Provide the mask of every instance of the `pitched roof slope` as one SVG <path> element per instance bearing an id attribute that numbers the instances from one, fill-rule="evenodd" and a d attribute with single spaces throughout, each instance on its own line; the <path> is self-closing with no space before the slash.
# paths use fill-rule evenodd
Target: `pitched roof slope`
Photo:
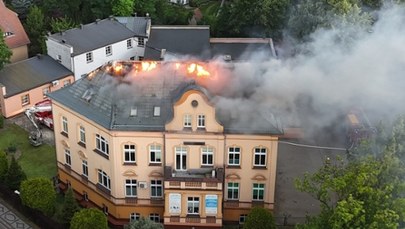
<path id="1" fill-rule="evenodd" d="M 0 72 L 0 83 L 6 87 L 6 98 L 14 95 L 37 87 L 65 77 L 74 74 L 62 65 L 52 58 L 46 55 L 42 55 L 38 57 L 34 57 L 21 61 L 11 64 L 5 66 Z"/>
<path id="2" fill-rule="evenodd" d="M 137 35 L 132 31 L 119 22 L 114 18 L 106 18 L 108 19 L 98 20 L 90 24 L 82 25 L 78 28 L 75 28 L 59 33 L 52 34 L 48 36 L 48 39 L 52 39 L 58 42 L 61 42 L 69 45 L 73 47 L 73 54 L 77 55 L 91 51 L 123 40 L 128 39 Z"/>
<path id="3" fill-rule="evenodd" d="M 19 19 L 17 14 L 11 10 L 7 8 L 2 0 L 0 0 L 0 27 L 3 33 L 8 33 L 9 35 L 5 37 L 5 42 L 10 49 L 11 49 L 26 45 L 30 43 L 30 41 Z"/>
<path id="4" fill-rule="evenodd" d="M 160 64 L 162 69 L 155 72 L 139 73 L 142 75 L 131 74 L 136 71 L 133 62 L 122 62 L 125 74 L 117 75 L 110 69 L 114 69 L 113 64 L 108 64 L 91 73 L 87 76 L 64 88 L 49 94 L 50 98 L 95 122 L 109 130 L 132 131 L 165 131 L 165 124 L 173 119 L 173 104 L 186 92 L 190 90 L 197 90 L 203 93 L 210 99 L 214 99 L 215 96 L 207 89 L 191 78 L 183 75 L 173 68 L 165 68 L 164 63 Z M 230 118 L 231 112 L 221 111 L 221 107 L 217 107 L 217 120 L 224 125 L 226 132 L 231 133 L 279 134 L 283 133 L 275 120 L 266 118 L 258 111 L 241 114 L 245 120 L 259 120 L 261 125 L 239 125 L 240 121 L 237 117 Z M 154 115 L 154 107 L 160 107 L 160 115 Z"/>
<path id="5" fill-rule="evenodd" d="M 136 36 L 143 37 L 148 37 L 148 26 L 150 26 L 151 21 L 150 17 L 115 17 L 120 23 L 124 25 L 129 29 L 134 32 Z"/>
<path id="6" fill-rule="evenodd" d="M 151 60 L 159 60 L 161 56 L 161 50 L 166 48 L 166 53 L 174 55 L 178 54 L 183 55 L 188 55 L 200 58 L 201 59 L 207 59 L 209 56 L 209 42 L 210 32 L 208 26 L 152 26 L 151 31 L 150 37 L 146 45 L 145 53 L 144 58 Z"/>

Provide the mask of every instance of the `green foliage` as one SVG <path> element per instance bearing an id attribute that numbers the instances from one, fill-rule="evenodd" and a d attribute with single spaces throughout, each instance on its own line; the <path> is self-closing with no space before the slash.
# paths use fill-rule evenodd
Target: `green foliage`
<path id="1" fill-rule="evenodd" d="M 72 188 L 69 188 L 65 194 L 64 200 L 61 211 L 61 222 L 65 224 L 69 224 L 74 214 L 80 210 L 80 208 L 74 196 L 74 192 L 73 192 Z"/>
<path id="2" fill-rule="evenodd" d="M 321 207 L 321 213 L 317 216 L 308 218 L 307 223 L 297 228 L 320 228 L 324 229 L 333 228 L 398 228 L 399 225 L 405 223 L 405 182 L 403 178 L 405 175 L 405 167 L 402 160 L 398 157 L 398 150 L 401 147 L 396 147 L 395 139 L 405 130 L 400 121 L 394 128 L 392 140 L 384 142 L 391 142 L 385 147 L 379 147 L 384 151 L 377 153 L 371 153 L 356 157 L 347 162 L 341 159 L 334 161 L 329 160 L 325 161 L 324 166 L 313 174 L 305 174 L 304 178 L 296 181 L 296 186 L 298 190 L 308 193 L 316 199 L 320 201 Z"/>
<path id="3" fill-rule="evenodd" d="M 53 33 L 57 33 L 63 31 L 65 31 L 72 28 L 76 27 L 76 24 L 70 18 L 64 17 L 62 18 L 51 18 L 50 24 L 51 28 L 51 32 Z"/>
<path id="4" fill-rule="evenodd" d="M 134 5 L 134 1 L 132 0 L 113 0 L 112 3 L 112 11 L 113 15 L 118 16 L 131 16 L 131 15 L 133 12 Z"/>
<path id="5" fill-rule="evenodd" d="M 21 184 L 20 196 L 23 204 L 31 208 L 39 210 L 49 216 L 50 216 L 54 213 L 54 209 L 56 198 L 56 192 L 50 179 L 38 177 L 39 178 L 32 178 L 28 180 L 23 181 Z"/>
<path id="6" fill-rule="evenodd" d="M 26 175 L 19 164 L 18 163 L 15 158 L 13 154 L 12 156 L 10 164 L 10 165 L 7 172 L 5 176 L 5 182 L 8 187 L 12 190 L 19 190 L 21 182 L 25 180 L 26 179 Z"/>
<path id="7" fill-rule="evenodd" d="M 0 129 L 4 127 L 4 118 L 0 113 Z M 0 33 L 2 33 L 1 30 L 0 28 Z M 1 71 L 1 66 L 0 69 Z M 1 43 L 0 45 L 1 46 Z M 1 47 L 0 48 L 1 50 Z"/>
<path id="8" fill-rule="evenodd" d="M 5 42 L 4 37 L 3 35 L 2 37 L 3 32 L 0 28 L 0 35 L 1 33 L 0 40 L 0 70 L 3 69 L 4 65 L 10 62 L 10 58 L 12 54 L 11 50 L 8 47 Z M 3 128 L 4 118 L 1 114 L 0 117 L 0 128 Z"/>
<path id="9" fill-rule="evenodd" d="M 274 229 L 276 228 L 275 223 L 273 216 L 269 211 L 269 210 L 259 207 L 253 207 L 249 213 L 243 226 L 244 229 Z"/>
<path id="10" fill-rule="evenodd" d="M 4 152 L 0 151 L 0 182 L 4 182 L 6 174 L 7 174 L 8 168 L 8 161 L 7 156 Z"/>
<path id="11" fill-rule="evenodd" d="M 35 55 L 39 53 L 46 53 L 46 50 L 43 48 L 47 45 L 45 45 L 45 26 L 44 22 L 45 18 L 43 13 L 41 9 L 36 6 L 34 6 L 30 8 L 25 25 L 24 24 L 25 30 L 30 38 L 31 44 L 29 48 L 29 55 L 31 56 Z"/>
<path id="12" fill-rule="evenodd" d="M 108 225 L 107 218 L 103 212 L 97 209 L 93 208 L 88 208 L 90 209 L 82 209 L 74 214 L 74 215 L 70 223 L 70 229 L 86 229 L 90 228 L 95 229 L 108 229 Z"/>
<path id="13" fill-rule="evenodd" d="M 133 221 L 125 228 L 128 229 L 163 229 L 163 228 L 162 224 L 154 222 L 149 219 L 142 217 L 138 220 Z"/>
<path id="14" fill-rule="evenodd" d="M 153 24 L 174 25 L 183 24 L 188 24 L 188 20 L 192 17 L 192 12 L 184 7 L 173 4 L 171 4 L 166 0 L 136 0 L 134 3 L 134 12 L 136 12 L 138 16 L 144 16 L 149 13 Z"/>

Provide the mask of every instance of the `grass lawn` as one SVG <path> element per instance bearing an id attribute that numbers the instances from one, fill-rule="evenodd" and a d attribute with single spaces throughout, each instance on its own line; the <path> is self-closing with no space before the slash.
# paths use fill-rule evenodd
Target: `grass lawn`
<path id="1" fill-rule="evenodd" d="M 54 147 L 46 144 L 36 147 L 32 146 L 29 142 L 28 138 L 28 134 L 25 130 L 14 124 L 5 124 L 3 129 L 0 129 L 0 150 L 6 152 L 9 147 L 14 145 L 17 149 L 16 155 L 22 155 L 18 158 L 18 162 L 26 174 L 28 178 L 37 177 L 43 177 L 50 178 L 56 175 L 57 171 L 56 166 L 56 155 Z"/>

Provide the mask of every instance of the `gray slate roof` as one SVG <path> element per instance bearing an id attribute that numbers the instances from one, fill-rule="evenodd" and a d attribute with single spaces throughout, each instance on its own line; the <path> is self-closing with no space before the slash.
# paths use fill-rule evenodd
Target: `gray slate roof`
<path id="1" fill-rule="evenodd" d="M 166 49 L 166 54 L 170 54 L 174 55 L 178 54 L 183 55 L 187 55 L 195 57 L 199 57 L 199 59 L 207 59 L 209 56 L 209 42 L 210 32 L 208 26 L 152 26 L 151 31 L 150 37 L 146 45 L 144 57 L 149 60 L 159 60 L 161 56 L 161 49 Z"/>
<path id="2" fill-rule="evenodd" d="M 53 39 L 59 42 L 63 42 L 73 47 L 73 55 L 77 55 L 91 51 L 114 43 L 128 39 L 137 35 L 132 31 L 122 24 L 113 18 L 108 18 L 106 19 L 100 20 L 89 24 L 83 25 L 78 28 L 74 28 L 61 33 L 50 34 L 47 39 Z"/>
<path id="3" fill-rule="evenodd" d="M 126 74 L 134 70 L 133 65 L 140 62 L 122 62 L 124 67 L 123 74 L 119 76 L 112 74 L 111 68 L 110 64 L 101 67 L 96 71 L 68 86 L 57 91 L 51 93 L 47 96 L 58 102 L 109 130 L 132 131 L 165 131 L 165 124 L 173 119 L 173 105 L 183 94 L 189 90 L 198 90 L 205 94 L 210 100 L 215 97 L 205 88 L 191 78 L 181 75 L 173 68 L 165 68 L 164 63 L 159 66 L 162 69 L 156 72 L 150 72 L 145 75 L 138 75 Z M 217 106 L 217 120 L 225 127 L 225 131 L 229 133 L 281 134 L 282 132 L 278 124 L 275 120 L 266 118 L 257 112 L 253 112 L 242 114 L 247 121 L 251 118 L 263 120 L 259 126 L 244 125 L 238 125 L 239 120 L 234 118 L 230 118 L 230 112 L 223 111 Z M 161 110 L 160 116 L 153 116 L 154 106 L 159 106 Z M 137 116 L 130 116 L 131 108 L 137 108 Z"/>
<path id="4" fill-rule="evenodd" d="M 27 91 L 40 86 L 65 77 L 73 74 L 70 70 L 65 67 L 52 58 L 46 55 L 42 55 L 39 57 L 34 57 L 21 61 L 11 64 L 5 66 L 0 72 L 0 83 L 6 87 L 6 98 L 22 92 Z"/>
<path id="5" fill-rule="evenodd" d="M 150 17 L 115 17 L 117 21 L 124 25 L 129 29 L 134 32 L 136 36 L 141 37 L 147 37 L 148 24 L 152 23 Z"/>

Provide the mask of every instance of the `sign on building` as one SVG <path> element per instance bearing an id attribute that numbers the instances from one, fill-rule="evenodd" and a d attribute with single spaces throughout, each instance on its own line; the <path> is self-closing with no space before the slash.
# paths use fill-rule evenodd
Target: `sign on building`
<path id="1" fill-rule="evenodd" d="M 218 200 L 218 196 L 216 195 L 206 195 L 205 198 L 205 210 L 206 214 L 217 214 Z"/>
<path id="2" fill-rule="evenodd" d="M 169 196 L 169 213 L 172 214 L 180 214 L 181 212 L 181 194 L 177 193 L 170 193 Z"/>

